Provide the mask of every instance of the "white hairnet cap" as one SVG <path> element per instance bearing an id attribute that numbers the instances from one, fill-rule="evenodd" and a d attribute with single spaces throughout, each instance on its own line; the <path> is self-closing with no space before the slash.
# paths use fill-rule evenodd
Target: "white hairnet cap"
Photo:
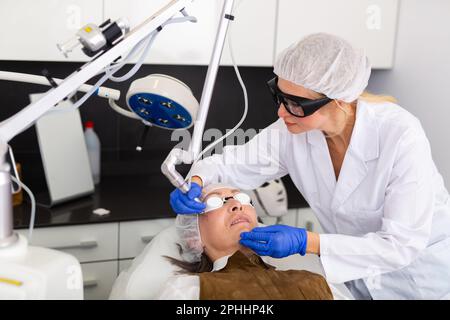
<path id="1" fill-rule="evenodd" d="M 318 33 L 307 36 L 298 42 L 285 49 L 277 58 L 274 68 L 274 73 L 279 77 L 314 91 L 325 95 L 330 98 L 344 101 L 349 103 L 357 99 L 363 92 L 367 86 L 371 71 L 371 65 L 364 51 L 355 48 L 345 40 L 336 36 L 324 33 Z"/>
<path id="2" fill-rule="evenodd" d="M 198 214 L 181 214 L 177 216 L 175 222 L 176 229 L 179 237 L 179 243 L 182 250 L 181 255 L 184 260 L 188 262 L 197 262 L 201 260 L 201 256 L 204 250 L 203 245 L 201 239 L 198 220 L 199 220 Z"/>
<path id="3" fill-rule="evenodd" d="M 207 195 L 213 191 L 221 189 L 238 189 L 230 185 L 221 183 L 213 183 L 203 187 L 202 191 L 202 195 L 203 197 Z"/>
<path id="4" fill-rule="evenodd" d="M 199 214 L 182 214 L 177 216 L 175 222 L 176 229 L 179 237 L 179 243 L 182 249 L 181 255 L 184 260 L 188 262 L 197 262 L 201 260 L 201 256 L 204 250 L 199 227 Z M 226 188 L 235 189 L 235 188 L 229 185 L 218 183 L 210 184 L 204 187 L 202 191 L 204 197 L 205 196 L 215 190 Z"/>

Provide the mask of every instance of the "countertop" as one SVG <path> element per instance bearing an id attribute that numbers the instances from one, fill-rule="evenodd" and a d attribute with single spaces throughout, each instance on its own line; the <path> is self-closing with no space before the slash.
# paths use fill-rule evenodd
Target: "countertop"
<path id="1" fill-rule="evenodd" d="M 169 194 L 173 189 L 169 183 L 162 185 L 162 186 L 155 184 L 154 178 L 146 176 L 117 176 L 103 178 L 99 185 L 97 186 L 94 194 L 85 197 L 48 208 L 41 206 L 37 206 L 36 210 L 35 227 L 43 227 L 86 224 L 152 219 L 169 218 L 176 217 L 169 205 Z M 18 206 L 14 207 L 14 229 L 29 228 L 31 206 L 28 200 Z M 110 213 L 102 216 L 94 214 L 92 211 L 98 208 L 108 209 Z M 28 198 L 24 192 L 24 198 Z"/>

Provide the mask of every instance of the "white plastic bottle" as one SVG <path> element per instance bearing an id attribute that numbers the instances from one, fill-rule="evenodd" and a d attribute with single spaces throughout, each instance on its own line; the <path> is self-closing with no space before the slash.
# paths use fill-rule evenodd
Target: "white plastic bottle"
<path id="1" fill-rule="evenodd" d="M 85 124 L 85 129 L 84 133 L 90 164 L 93 177 L 94 184 L 97 185 L 100 181 L 100 168 L 101 154 L 100 156 L 101 146 L 100 141 L 97 135 L 94 130 L 94 123 L 91 121 L 87 121 Z"/>

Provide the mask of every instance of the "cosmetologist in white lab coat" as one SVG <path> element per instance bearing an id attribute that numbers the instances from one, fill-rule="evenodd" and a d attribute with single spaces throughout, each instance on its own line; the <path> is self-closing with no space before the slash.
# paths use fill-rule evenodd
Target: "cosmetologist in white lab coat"
<path id="1" fill-rule="evenodd" d="M 225 147 L 222 155 L 214 155 L 199 162 L 193 169 L 192 175 L 201 177 L 204 185 L 215 182 L 223 182 L 247 190 L 256 188 L 265 182 L 289 174 L 298 189 L 314 211 L 325 233 L 320 235 L 320 258 L 327 280 L 333 283 L 346 283 L 355 297 L 362 299 L 450 299 L 450 208 L 449 195 L 432 159 L 429 142 L 418 120 L 411 114 L 393 102 L 372 103 L 359 99 L 357 103 L 355 124 L 339 177 L 336 181 L 325 136 L 319 129 L 297 134 L 290 133 L 281 118 L 244 145 Z"/>

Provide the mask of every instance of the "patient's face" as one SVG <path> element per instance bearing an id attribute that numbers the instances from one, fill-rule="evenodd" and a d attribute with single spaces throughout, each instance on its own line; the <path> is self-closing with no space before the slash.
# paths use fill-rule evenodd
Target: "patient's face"
<path id="1" fill-rule="evenodd" d="M 218 196 L 221 198 L 229 198 L 220 209 L 213 210 L 199 216 L 199 225 L 202 242 L 205 247 L 205 252 L 213 261 L 223 256 L 232 254 L 239 249 L 240 233 L 251 230 L 258 225 L 255 209 L 250 205 L 243 205 L 238 201 L 232 198 L 230 198 L 241 191 L 234 189 L 225 188 L 215 190 L 203 196 L 203 202 L 212 196 Z"/>

